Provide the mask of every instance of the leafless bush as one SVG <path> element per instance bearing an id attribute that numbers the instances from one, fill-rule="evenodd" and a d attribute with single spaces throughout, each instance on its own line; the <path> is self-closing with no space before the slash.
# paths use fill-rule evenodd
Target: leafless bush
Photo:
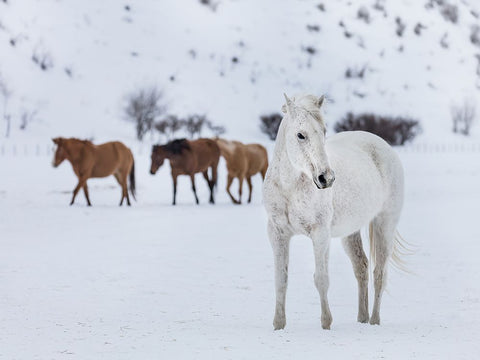
<path id="1" fill-rule="evenodd" d="M 175 115 L 168 115 L 165 120 L 163 120 L 165 123 L 165 134 L 167 135 L 168 139 L 172 139 L 174 138 L 176 133 L 184 126 L 184 122 L 180 118 Z"/>
<path id="2" fill-rule="evenodd" d="M 374 9 L 382 12 L 385 12 L 385 8 L 384 1 L 386 0 L 376 0 L 374 5 L 373 6 Z"/>
<path id="3" fill-rule="evenodd" d="M 459 133 L 466 136 L 470 135 L 471 128 L 475 120 L 476 116 L 476 108 L 475 103 L 469 101 L 465 101 L 463 105 L 459 106 L 452 106 L 451 109 L 453 128 L 453 133 Z"/>
<path id="4" fill-rule="evenodd" d="M 358 9 L 357 14 L 357 18 L 364 21 L 365 23 L 369 24 L 370 22 L 370 14 L 368 10 L 365 6 L 362 6 Z"/>
<path id="5" fill-rule="evenodd" d="M 212 11 L 216 11 L 216 10 L 218 6 L 218 2 L 215 2 L 211 0 L 199 0 L 201 4 L 206 6 L 210 8 Z"/>
<path id="6" fill-rule="evenodd" d="M 367 65 L 363 65 L 363 66 L 359 68 L 355 67 L 348 67 L 345 73 L 345 77 L 351 79 L 349 78 L 354 78 L 363 79 L 365 75 L 365 73 L 367 69 Z"/>
<path id="7" fill-rule="evenodd" d="M 152 87 L 138 90 L 128 95 L 127 104 L 125 108 L 125 112 L 127 119 L 135 123 L 136 129 L 136 135 L 139 140 L 143 140 L 144 136 L 153 129 L 155 121 L 166 112 L 166 106 L 163 101 L 164 97 L 163 92 L 156 87 Z"/>
<path id="8" fill-rule="evenodd" d="M 226 128 L 224 126 L 220 125 L 214 125 L 212 122 L 208 121 L 207 120 L 207 125 L 209 129 L 213 134 L 216 137 L 218 137 L 222 135 L 226 132 Z"/>
<path id="9" fill-rule="evenodd" d="M 473 25 L 471 29 L 470 40 L 472 43 L 473 44 L 479 47 L 480 47 L 480 26 L 478 25 Z"/>
<path id="10" fill-rule="evenodd" d="M 313 25 L 307 24 L 307 26 L 306 26 L 308 31 L 313 32 L 319 32 L 321 28 L 320 27 L 319 25 Z"/>
<path id="11" fill-rule="evenodd" d="M 448 37 L 448 33 L 445 33 L 442 37 L 440 41 L 441 48 L 442 47 L 446 49 L 450 48 L 449 47 Z"/>
<path id="12" fill-rule="evenodd" d="M 356 115 L 352 113 L 347 113 L 347 115 L 341 120 L 335 124 L 334 128 L 335 132 L 360 130 L 370 132 L 379 136 L 392 145 L 403 145 L 407 142 L 413 140 L 421 131 L 420 123 L 416 120 L 402 117 L 395 117 L 381 116 L 369 113 Z"/>
<path id="13" fill-rule="evenodd" d="M 396 34 L 400 37 L 402 37 L 406 28 L 406 24 L 404 23 L 400 17 L 396 17 L 395 21 L 396 25 Z"/>
<path id="14" fill-rule="evenodd" d="M 6 127 L 5 136 L 9 138 L 11 126 L 11 115 L 8 110 L 9 101 L 12 94 L 12 92 L 4 80 L 3 80 L 0 75 L 0 100 L 2 100 L 3 112 L 3 119 L 4 119 L 6 123 Z"/>
<path id="15" fill-rule="evenodd" d="M 426 27 L 426 26 L 421 23 L 417 23 L 414 29 L 414 33 L 419 36 L 420 36 L 422 31 L 427 28 Z"/>
<path id="16" fill-rule="evenodd" d="M 457 5 L 450 4 L 447 0 L 429 0 L 429 2 L 424 6 L 428 9 L 432 9 L 436 6 L 438 7 L 441 14 L 446 21 L 449 21 L 455 24 L 458 22 L 459 14 Z"/>
<path id="17" fill-rule="evenodd" d="M 185 128 L 190 138 L 192 138 L 196 135 L 200 136 L 204 125 L 207 125 L 208 121 L 204 115 L 200 115 L 194 114 L 196 115 L 191 115 L 187 117 L 184 121 Z"/>
<path id="18" fill-rule="evenodd" d="M 458 22 L 458 16 L 459 18 L 458 11 L 458 6 L 447 3 L 444 3 L 441 8 L 440 11 L 442 15 L 446 21 L 449 21 L 455 24 Z"/>
<path id="19" fill-rule="evenodd" d="M 269 137 L 270 140 L 275 140 L 277 135 L 280 124 L 283 117 L 280 113 L 273 113 L 268 115 L 264 115 L 260 117 L 261 122 L 260 127 L 261 132 L 265 134 Z"/>
<path id="20" fill-rule="evenodd" d="M 33 54 L 32 57 L 32 61 L 36 64 L 42 69 L 40 70 L 46 71 L 53 67 L 53 59 L 50 53 L 47 51 L 43 49 L 36 49 Z"/>
<path id="21" fill-rule="evenodd" d="M 38 112 L 38 110 L 31 110 L 23 109 L 21 112 L 20 117 L 20 121 L 21 121 L 20 125 L 20 129 L 23 130 L 25 130 L 30 123 L 34 121 L 37 116 Z"/>

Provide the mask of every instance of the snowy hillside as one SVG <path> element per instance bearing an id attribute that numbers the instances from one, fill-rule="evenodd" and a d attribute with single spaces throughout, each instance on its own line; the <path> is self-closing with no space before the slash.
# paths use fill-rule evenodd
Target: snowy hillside
<path id="1" fill-rule="evenodd" d="M 215 11 L 195 0 L 178 0 L 119 2 L 114 0 L 96 1 L 34 0 L 0 2 L 0 74 L 11 93 L 7 109 L 12 119 L 11 138 L 16 140 L 34 138 L 41 139 L 55 135 L 73 135 L 101 140 L 116 138 L 134 140 L 133 125 L 122 118 L 126 94 L 154 83 L 164 90 L 172 114 L 206 113 L 214 122 L 227 126 L 227 136 L 247 140 L 253 139 L 267 141 L 258 128 L 260 114 L 278 111 L 283 101 L 282 93 L 310 92 L 327 94 L 331 101 L 326 111 L 331 125 L 349 111 L 371 111 L 385 114 L 410 116 L 420 120 L 424 129 L 423 138 L 436 141 L 452 138 L 450 107 L 465 101 L 480 103 L 480 32 L 475 32 L 480 22 L 478 5 L 475 1 L 377 0 L 323 2 L 319 1 L 231 0 L 218 1 Z M 35 112 L 25 131 L 20 130 L 22 114 Z M 457 13 L 447 13 L 445 3 L 457 6 Z M 472 130 L 474 139 L 480 136 L 478 126 Z M 2 139 L 6 122 L 2 122 Z"/>

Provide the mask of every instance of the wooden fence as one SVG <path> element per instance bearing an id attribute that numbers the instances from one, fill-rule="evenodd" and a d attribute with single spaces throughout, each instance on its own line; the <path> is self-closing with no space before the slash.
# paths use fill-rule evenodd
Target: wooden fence
<path id="1" fill-rule="evenodd" d="M 433 154 L 438 153 L 480 153 L 480 142 L 466 142 L 462 143 L 416 143 L 403 146 L 394 147 L 400 154 L 407 153 L 429 153 Z M 49 143 L 39 144 L 25 144 L 5 143 L 0 145 L 0 157 L 30 157 L 34 156 L 38 157 L 45 156 L 53 156 L 54 145 Z M 137 156 L 150 155 L 150 145 L 144 144 L 136 144 L 130 148 Z"/>

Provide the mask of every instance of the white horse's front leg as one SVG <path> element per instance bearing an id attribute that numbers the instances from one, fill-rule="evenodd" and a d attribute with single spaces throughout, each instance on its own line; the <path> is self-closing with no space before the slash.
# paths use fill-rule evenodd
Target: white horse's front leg
<path id="1" fill-rule="evenodd" d="M 285 306 L 286 295 L 288 279 L 289 246 L 291 236 L 290 232 L 269 221 L 268 226 L 268 233 L 272 248 L 274 257 L 275 273 L 276 306 L 273 324 L 275 330 L 283 329 L 286 325 Z"/>
<path id="2" fill-rule="evenodd" d="M 322 329 L 330 329 L 332 318 L 328 302 L 327 294 L 329 286 L 328 264 L 329 258 L 330 234 L 327 228 L 316 227 L 312 232 L 311 236 L 313 244 L 315 260 L 315 267 L 314 281 L 320 296 L 322 313 L 321 317 Z"/>

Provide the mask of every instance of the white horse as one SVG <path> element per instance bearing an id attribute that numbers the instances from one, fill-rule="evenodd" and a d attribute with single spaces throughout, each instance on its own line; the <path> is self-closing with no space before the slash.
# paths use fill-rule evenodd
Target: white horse
<path id="1" fill-rule="evenodd" d="M 380 303 L 386 280 L 386 267 L 388 259 L 398 260 L 400 239 L 396 230 L 403 202 L 403 170 L 399 158 L 390 146 L 378 136 L 363 131 L 343 132 L 325 139 L 326 128 L 319 110 L 325 98 L 306 94 L 291 100 L 285 95 L 286 103 L 282 108 L 284 115 L 278 133 L 272 160 L 267 172 L 263 188 L 265 205 L 268 215 L 268 234 L 273 250 L 275 267 L 276 307 L 273 325 L 276 330 L 285 328 L 285 302 L 288 277 L 289 243 L 292 235 L 303 234 L 312 239 L 315 259 L 314 281 L 320 296 L 322 313 L 321 320 L 323 329 L 330 329 L 332 321 L 327 295 L 329 285 L 328 266 L 330 237 L 342 237 L 344 247 L 351 261 L 358 284 L 359 303 L 357 320 L 363 323 L 380 324 Z M 370 231 L 371 260 L 374 266 L 374 304 L 371 319 L 368 308 L 368 260 L 363 250 L 360 229 L 368 224 Z"/>

